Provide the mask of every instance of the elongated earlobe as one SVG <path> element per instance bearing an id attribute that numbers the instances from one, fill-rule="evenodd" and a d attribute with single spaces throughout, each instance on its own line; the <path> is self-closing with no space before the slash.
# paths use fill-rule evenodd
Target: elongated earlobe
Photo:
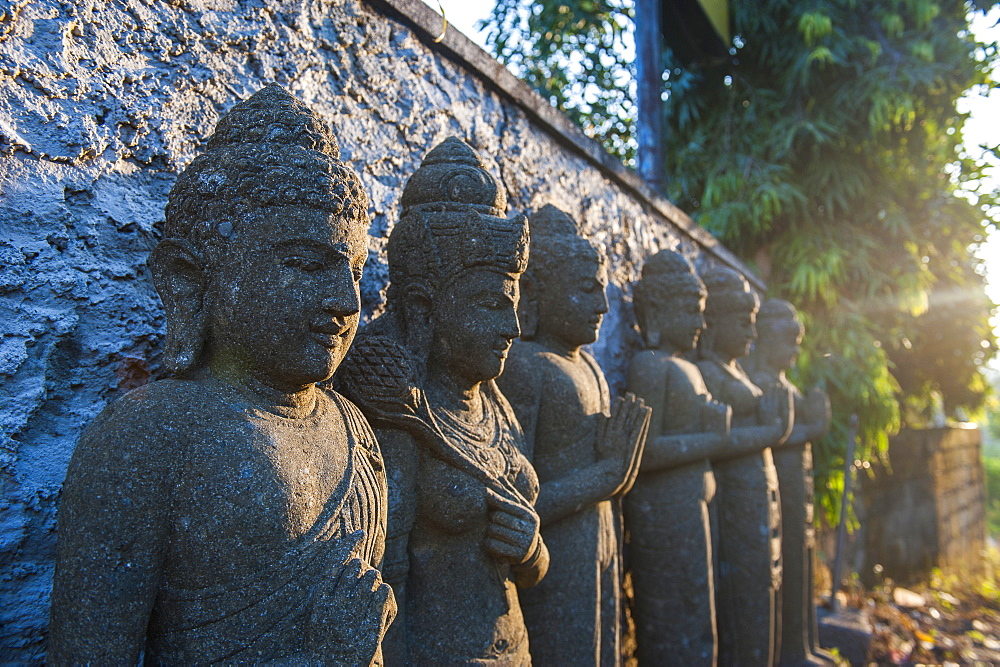
<path id="1" fill-rule="evenodd" d="M 203 347 L 207 337 L 208 315 L 205 305 L 208 281 L 204 260 L 185 240 L 167 239 L 160 242 L 150 255 L 150 263 L 155 286 L 163 302 L 167 321 L 167 330 L 164 357 L 165 366 L 174 374 L 181 375 L 191 372 L 198 367 Z"/>
<path id="2" fill-rule="evenodd" d="M 658 349 L 660 346 L 660 340 L 661 336 L 659 328 L 650 328 L 644 332 L 645 337 L 648 349 Z"/>
<path id="3" fill-rule="evenodd" d="M 404 304 L 404 322 L 407 344 L 417 355 L 418 359 L 426 359 L 430 352 L 433 330 L 433 294 L 431 289 L 426 285 L 419 283 L 413 283 L 406 286 L 405 290 L 400 296 L 400 303 Z"/>

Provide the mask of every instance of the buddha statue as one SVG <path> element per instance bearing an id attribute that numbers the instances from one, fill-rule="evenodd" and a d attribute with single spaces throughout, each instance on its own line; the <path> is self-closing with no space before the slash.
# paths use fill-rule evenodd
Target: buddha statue
<path id="1" fill-rule="evenodd" d="M 817 387 L 804 395 L 786 378 L 786 371 L 792 368 L 798 355 L 804 330 L 793 305 L 780 299 L 768 299 L 762 305 L 757 317 L 757 339 L 748 364 L 750 378 L 762 389 L 782 388 L 791 392 L 794 402 L 794 425 L 787 440 L 772 451 L 780 489 L 782 530 L 781 648 L 779 665 L 834 664 L 831 657 L 817 646 L 816 611 L 813 593 L 815 546 L 813 499 L 814 488 L 811 441 L 821 438 L 828 430 L 830 418 L 829 398 Z"/>
<path id="2" fill-rule="evenodd" d="M 48 652 L 49 663 L 135 664 L 142 654 L 152 663 L 279 662 L 372 664 L 381 662 L 380 641 L 396 610 L 391 591 L 378 572 L 384 550 L 387 492 L 383 462 L 373 432 L 359 410 L 340 395 L 316 388 L 336 371 L 354 337 L 360 312 L 359 282 L 367 254 L 368 201 L 357 175 L 339 159 L 337 144 L 325 123 L 280 87 L 271 84 L 222 116 L 205 150 L 181 173 L 169 194 L 164 232 L 149 261 L 168 325 L 163 361 L 173 376 L 135 389 L 105 408 L 84 433 L 72 457 L 62 494 Z"/>
<path id="3" fill-rule="evenodd" d="M 517 589 L 533 586 L 545 575 L 549 560 L 533 504 L 539 492 L 539 480 L 524 453 L 524 436 L 511 407 L 494 382 L 503 370 L 512 341 L 521 335 L 516 312 L 519 295 L 518 280 L 528 263 L 528 226 L 524 216 L 505 218 L 506 194 L 467 143 L 451 137 L 430 151 L 403 189 L 401 217 L 390 233 L 387 249 L 390 280 L 385 313 L 361 332 L 337 382 L 372 420 L 387 461 L 390 503 L 385 576 L 396 591 L 401 615 L 385 641 L 387 662 L 394 664 L 530 664 L 529 645 Z"/>
<path id="4" fill-rule="evenodd" d="M 705 325 L 703 313 L 707 291 L 689 261 L 678 252 L 663 250 L 648 258 L 633 292 L 636 316 L 646 347 L 632 358 L 628 373 L 628 388 L 647 402 L 653 413 L 639 477 L 625 501 L 634 603 L 638 663 L 654 665 L 715 665 L 718 653 L 714 593 L 713 553 L 708 504 L 715 494 L 715 479 L 709 460 L 729 450 L 730 408 L 713 400 L 697 365 L 685 358 L 694 348 Z"/>
<path id="5" fill-rule="evenodd" d="M 536 665 L 615 665 L 621 662 L 620 631 L 620 499 L 632 486 L 642 454 L 649 411 L 632 393 L 611 401 L 604 374 L 593 357 L 580 348 L 596 341 L 603 316 L 607 311 L 605 255 L 583 236 L 569 215 L 548 204 L 530 217 L 530 263 L 520 279 L 522 337 L 513 344 L 506 367 L 496 384 L 511 404 L 525 434 L 525 451 L 539 478 L 540 489 L 535 508 L 541 521 L 541 532 L 550 553 L 550 566 L 544 581 L 521 595 L 521 605 L 531 642 L 532 663 Z"/>
<path id="6" fill-rule="evenodd" d="M 720 665 L 768 665 L 774 662 L 780 639 L 777 596 L 781 585 L 781 546 L 779 490 L 771 450 L 788 436 L 792 415 L 791 396 L 786 387 L 763 390 L 752 382 L 738 361 L 747 354 L 755 335 L 755 318 L 760 302 L 742 275 L 726 267 L 711 267 L 701 274 L 708 293 L 705 311 L 706 327 L 698 342 L 698 364 L 710 395 L 733 409 L 728 450 L 712 459 L 717 485 L 716 500 L 718 540 L 716 602 Z"/>

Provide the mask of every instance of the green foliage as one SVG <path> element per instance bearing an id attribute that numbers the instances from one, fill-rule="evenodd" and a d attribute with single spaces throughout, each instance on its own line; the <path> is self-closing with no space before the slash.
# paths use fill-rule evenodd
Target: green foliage
<path id="1" fill-rule="evenodd" d="M 634 161 L 635 142 L 631 140 L 634 131 L 635 109 L 632 67 L 621 55 L 631 43 L 631 1 L 622 0 L 497 0 L 491 14 L 481 25 L 487 29 L 486 41 L 496 57 L 580 126 L 586 134 L 601 141 L 609 151 L 627 163 Z"/>
<path id="2" fill-rule="evenodd" d="M 849 414 L 860 415 L 860 458 L 882 455 L 889 436 L 905 421 L 919 426 L 941 395 L 948 410 L 977 408 L 988 388 L 978 370 L 997 350 L 988 321 L 993 305 L 983 294 L 983 268 L 970 250 L 985 237 L 984 221 L 1000 223 L 1000 193 L 982 187 L 983 165 L 960 151 L 964 116 L 955 110 L 956 100 L 971 88 L 984 92 L 995 85 L 990 73 L 999 60 L 996 45 L 979 43 L 968 31 L 968 12 L 994 6 L 994 2 L 934 0 L 730 0 L 734 45 L 731 62 L 683 67 L 666 54 L 664 119 L 668 130 L 663 159 L 669 167 L 667 196 L 759 271 L 769 285 L 769 294 L 790 300 L 803 311 L 807 332 L 797 380 L 804 385 L 821 384 L 831 395 L 835 420 L 829 436 L 816 445 L 817 493 L 831 514 L 841 484 Z M 489 22 L 500 60 L 521 65 L 515 71 L 550 72 L 596 35 L 622 34 L 627 7 L 580 2 L 501 0 Z M 528 78 L 559 106 L 587 115 L 565 77 Z M 572 15 L 569 43 L 557 36 L 563 12 Z M 500 19 L 517 16 L 523 31 L 515 40 Z M 604 142 L 615 153 L 624 140 L 625 131 Z M 617 69 L 628 69 L 619 52 Z"/>
<path id="3" fill-rule="evenodd" d="M 884 453 L 888 437 L 905 418 L 920 425 L 939 395 L 949 410 L 978 407 L 987 388 L 978 369 L 997 347 L 988 321 L 992 306 L 983 291 L 982 269 L 968 249 L 983 238 L 987 208 L 997 205 L 995 193 L 974 203 L 956 194 L 976 189 L 982 166 L 958 153 L 963 120 L 954 103 L 968 88 L 992 84 L 989 73 L 996 58 L 968 35 L 965 2 L 876 0 L 862 8 L 846 1 L 735 0 L 731 4 L 739 48 L 733 63 L 714 69 L 672 68 L 667 86 L 671 94 L 665 112 L 672 136 L 685 138 L 670 149 L 667 160 L 682 167 L 674 171 L 668 195 L 741 256 L 756 262 L 774 295 L 791 300 L 807 313 L 807 339 L 799 376 L 804 384 L 824 383 L 831 395 L 836 425 L 817 447 L 818 488 L 828 511 L 833 511 L 842 468 L 848 415 L 856 412 L 861 418 L 861 458 Z M 901 413 L 900 398 L 909 409 Z"/>

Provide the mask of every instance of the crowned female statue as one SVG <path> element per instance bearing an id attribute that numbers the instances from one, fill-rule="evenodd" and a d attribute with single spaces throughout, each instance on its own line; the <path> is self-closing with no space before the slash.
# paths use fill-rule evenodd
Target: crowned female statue
<path id="1" fill-rule="evenodd" d="M 343 397 L 316 388 L 336 371 L 354 337 L 360 312 L 359 280 L 367 254 L 368 200 L 355 173 L 339 159 L 337 144 L 324 123 L 282 88 L 272 85 L 233 107 L 219 122 L 207 148 L 178 178 L 169 195 L 163 239 L 151 254 L 151 269 L 168 318 L 165 363 L 174 376 L 134 390 L 104 409 L 84 434 L 72 457 L 63 490 L 52 602 L 48 662 L 57 663 L 135 664 L 141 654 L 154 663 L 283 662 L 367 664 L 380 661 L 380 640 L 396 609 L 390 588 L 380 580 L 387 500 L 383 464 L 375 437 L 361 413 Z"/>
<path id="2" fill-rule="evenodd" d="M 451 137 L 432 150 L 404 187 L 401 216 L 390 235 L 387 248 L 390 277 L 386 313 L 361 332 L 337 385 L 355 399 L 375 425 L 387 462 L 390 490 L 386 576 L 397 592 L 401 617 L 386 639 L 386 659 L 398 664 L 444 664 L 494 662 L 529 665 L 528 639 L 516 589 L 537 584 L 547 569 L 548 553 L 539 533 L 539 519 L 532 506 L 540 487 L 535 472 L 523 453 L 523 434 L 510 406 L 496 386 L 512 341 L 520 334 L 517 316 L 518 280 L 528 261 L 528 231 L 525 217 L 505 218 L 506 194 L 466 143 Z"/>

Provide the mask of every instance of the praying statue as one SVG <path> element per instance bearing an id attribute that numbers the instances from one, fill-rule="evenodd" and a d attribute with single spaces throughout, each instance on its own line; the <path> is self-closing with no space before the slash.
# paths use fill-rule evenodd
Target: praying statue
<path id="1" fill-rule="evenodd" d="M 817 387 L 804 395 L 786 378 L 786 371 L 794 367 L 804 331 L 793 304 L 777 299 L 768 299 L 762 305 L 757 317 L 757 340 L 750 358 L 750 377 L 761 389 L 782 388 L 791 392 L 794 400 L 794 425 L 788 439 L 773 451 L 781 498 L 783 576 L 781 594 L 781 642 L 779 663 L 783 665 L 819 665 L 834 664 L 831 656 L 820 649 L 817 643 L 816 609 L 813 595 L 815 546 L 814 511 L 814 486 L 811 441 L 821 438 L 828 430 L 830 419 L 829 398 Z"/>
<path id="2" fill-rule="evenodd" d="M 506 194 L 469 145 L 453 136 L 431 150 L 403 188 L 401 216 L 389 235 L 387 250 L 390 279 L 386 313 L 362 331 L 336 382 L 357 401 L 374 425 L 386 459 L 390 501 L 385 576 L 396 592 L 401 614 L 384 642 L 389 664 L 530 664 L 529 645 L 517 589 L 536 585 L 546 573 L 549 557 L 534 506 L 540 483 L 525 453 L 524 436 L 514 413 L 494 381 L 503 370 L 512 341 L 520 335 L 517 314 L 520 277 L 528 264 L 528 226 L 524 216 L 505 217 Z"/>
<path id="3" fill-rule="evenodd" d="M 205 149 L 178 178 L 169 195 L 163 236 L 149 260 L 168 321 L 164 360 L 172 376 L 135 389 L 105 408 L 85 431 L 73 455 L 62 492 L 48 653 L 48 663 L 136 664 L 142 654 L 151 663 L 259 662 L 380 664 L 380 641 L 396 610 L 392 592 L 378 572 L 384 553 L 387 491 L 383 461 L 373 433 L 360 411 L 342 396 L 316 388 L 334 374 L 353 340 L 360 313 L 359 282 L 367 255 L 368 199 L 355 172 L 340 160 L 337 144 L 325 123 L 282 88 L 272 84 L 231 109 L 219 122 Z"/>
<path id="4" fill-rule="evenodd" d="M 695 347 L 706 324 L 703 314 L 707 292 L 688 259 L 676 251 L 662 250 L 648 259 L 643 267 L 641 279 L 634 287 L 635 312 L 646 347 L 634 356 L 629 367 L 628 389 L 644 399 L 653 411 L 639 478 L 625 500 L 634 606 L 638 663 L 653 665 L 716 665 L 718 649 L 714 594 L 713 551 L 708 504 L 715 495 L 715 478 L 709 460 L 730 451 L 730 408 L 712 399 L 698 366 L 685 358 Z"/>
<path id="5" fill-rule="evenodd" d="M 698 364 L 707 387 L 713 398 L 732 407 L 730 446 L 724 454 L 713 457 L 712 464 L 715 475 L 718 542 L 716 604 L 720 665 L 769 665 L 774 663 L 780 643 L 779 590 L 781 586 L 781 521 L 778 482 L 771 450 L 787 438 L 792 418 L 791 395 L 786 387 L 762 389 L 752 382 L 738 361 L 748 353 L 756 334 L 755 320 L 760 301 L 743 276 L 727 267 L 711 267 L 700 275 L 708 291 L 705 312 L 706 326 L 698 342 Z"/>
<path id="6" fill-rule="evenodd" d="M 604 375 L 594 358 L 581 348 L 596 341 L 603 316 L 608 310 L 605 257 L 598 247 L 583 236 L 570 216 L 549 204 L 530 217 L 530 262 L 520 281 L 522 338 L 513 345 L 505 370 L 497 382 L 525 432 L 525 451 L 536 471 L 541 487 L 535 506 L 551 561 L 545 580 L 521 595 L 521 606 L 530 637 L 532 663 L 538 665 L 620 665 L 620 564 L 621 530 L 620 498 L 630 490 L 638 471 L 650 412 L 632 393 L 612 402 Z"/>

